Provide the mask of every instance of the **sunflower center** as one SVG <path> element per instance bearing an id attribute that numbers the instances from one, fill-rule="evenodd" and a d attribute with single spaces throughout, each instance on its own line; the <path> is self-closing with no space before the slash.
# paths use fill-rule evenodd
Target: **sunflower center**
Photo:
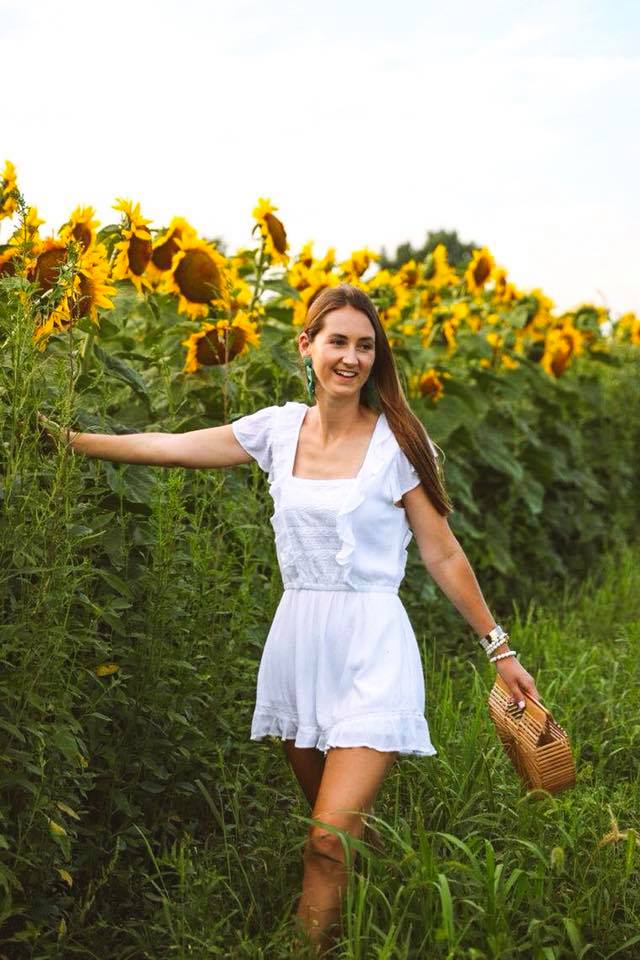
<path id="1" fill-rule="evenodd" d="M 130 239 L 128 253 L 129 267 L 132 273 L 138 276 L 143 274 L 151 258 L 152 252 L 152 244 L 151 239 L 143 239 L 133 235 Z"/>
<path id="2" fill-rule="evenodd" d="M 76 241 L 82 245 L 85 250 L 89 248 L 92 238 L 91 230 L 86 223 L 77 223 L 72 230 L 72 235 Z"/>
<path id="3" fill-rule="evenodd" d="M 43 293 L 53 288 L 58 280 L 60 270 L 65 262 L 67 253 L 66 248 L 61 247 L 47 250 L 40 254 L 37 259 L 34 274 L 40 290 Z"/>
<path id="4" fill-rule="evenodd" d="M 286 234 L 284 226 L 280 220 L 271 213 L 265 213 L 264 219 L 275 248 L 279 254 L 285 254 L 287 245 Z"/>
<path id="5" fill-rule="evenodd" d="M 175 230 L 168 239 L 154 249 L 151 258 L 155 267 L 163 271 L 168 270 L 171 266 L 173 257 L 179 248 L 175 238 L 181 235 L 180 230 Z"/>
<path id="6" fill-rule="evenodd" d="M 80 274 L 79 281 L 79 292 L 71 307 L 71 315 L 76 320 L 88 315 L 91 306 L 93 294 L 93 285 L 90 279 L 83 274 Z"/>
<path id="7" fill-rule="evenodd" d="M 185 255 L 180 261 L 175 271 L 174 278 L 183 296 L 192 302 L 204 304 L 208 303 L 220 293 L 222 282 L 221 272 L 213 260 L 204 250 L 188 250 Z"/>
<path id="8" fill-rule="evenodd" d="M 196 351 L 197 362 L 206 366 L 223 364 L 233 359 L 245 346 L 247 335 L 246 331 L 238 327 L 223 331 L 211 330 L 198 340 Z"/>
<path id="9" fill-rule="evenodd" d="M 490 263 L 486 257 L 480 257 L 475 266 L 473 273 L 475 283 L 479 286 L 483 285 L 489 276 L 491 271 Z"/>

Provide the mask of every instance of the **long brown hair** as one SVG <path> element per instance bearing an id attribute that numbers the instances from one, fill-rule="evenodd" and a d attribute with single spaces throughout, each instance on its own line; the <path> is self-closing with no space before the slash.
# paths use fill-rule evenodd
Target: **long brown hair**
<path id="1" fill-rule="evenodd" d="M 446 516 L 454 510 L 445 488 L 443 471 L 439 459 L 434 456 L 430 448 L 425 427 L 409 407 L 399 380 L 392 352 L 384 329 L 375 306 L 366 293 L 357 287 L 344 283 L 334 287 L 325 288 L 311 300 L 306 316 L 304 330 L 311 342 L 322 329 L 325 316 L 331 311 L 349 305 L 362 312 L 368 317 L 375 331 L 375 359 L 370 376 L 378 394 L 380 407 L 401 448 L 418 473 L 429 499 L 440 514 Z M 361 404 L 374 409 L 364 388 L 361 392 Z"/>

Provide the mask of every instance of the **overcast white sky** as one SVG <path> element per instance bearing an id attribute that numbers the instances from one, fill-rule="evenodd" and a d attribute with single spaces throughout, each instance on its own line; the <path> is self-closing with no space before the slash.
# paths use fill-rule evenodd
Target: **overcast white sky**
<path id="1" fill-rule="evenodd" d="M 462 239 L 488 245 L 518 287 L 541 287 L 562 310 L 586 301 L 609 306 L 615 315 L 640 306 L 640 4 L 635 0 L 328 0 L 280 0 L 0 0 L 0 45 L 4 84 L 0 128 L 0 165 L 6 157 L 16 163 L 21 189 L 51 227 L 57 228 L 77 204 L 93 204 L 103 224 L 118 219 L 110 207 L 117 196 L 133 197 L 158 227 L 175 215 L 186 216 L 202 234 L 222 237 L 233 247 L 250 244 L 251 212 L 259 195 L 273 198 L 294 250 L 314 238 L 317 253 L 336 245 L 339 258 L 362 246 L 392 250 L 405 239 L 421 244 L 428 229 L 457 229 Z"/>

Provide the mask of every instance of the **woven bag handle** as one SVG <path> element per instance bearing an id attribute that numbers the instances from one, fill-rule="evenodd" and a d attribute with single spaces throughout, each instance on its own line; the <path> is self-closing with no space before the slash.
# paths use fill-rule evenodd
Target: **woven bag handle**
<path id="1" fill-rule="evenodd" d="M 526 693 L 525 694 L 525 710 L 540 726 L 541 730 L 546 729 L 549 721 L 553 717 L 551 713 L 540 701 Z M 496 678 L 496 682 L 498 685 L 507 696 L 511 696 L 511 691 L 509 686 L 499 673 Z M 520 720 L 522 715 L 516 719 Z"/>

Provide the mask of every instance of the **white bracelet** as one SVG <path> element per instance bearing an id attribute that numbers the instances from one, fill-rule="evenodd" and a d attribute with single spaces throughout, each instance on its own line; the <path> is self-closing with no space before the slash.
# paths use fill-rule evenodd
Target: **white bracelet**
<path id="1" fill-rule="evenodd" d="M 509 650 L 509 651 L 496 655 L 490 658 L 490 662 L 495 662 L 499 660 L 513 656 L 517 656 L 517 652 L 513 650 Z"/>
<path id="2" fill-rule="evenodd" d="M 495 638 L 485 649 L 488 658 L 493 652 L 500 646 L 508 642 L 510 638 L 507 633 L 504 633 L 500 636 Z"/>

